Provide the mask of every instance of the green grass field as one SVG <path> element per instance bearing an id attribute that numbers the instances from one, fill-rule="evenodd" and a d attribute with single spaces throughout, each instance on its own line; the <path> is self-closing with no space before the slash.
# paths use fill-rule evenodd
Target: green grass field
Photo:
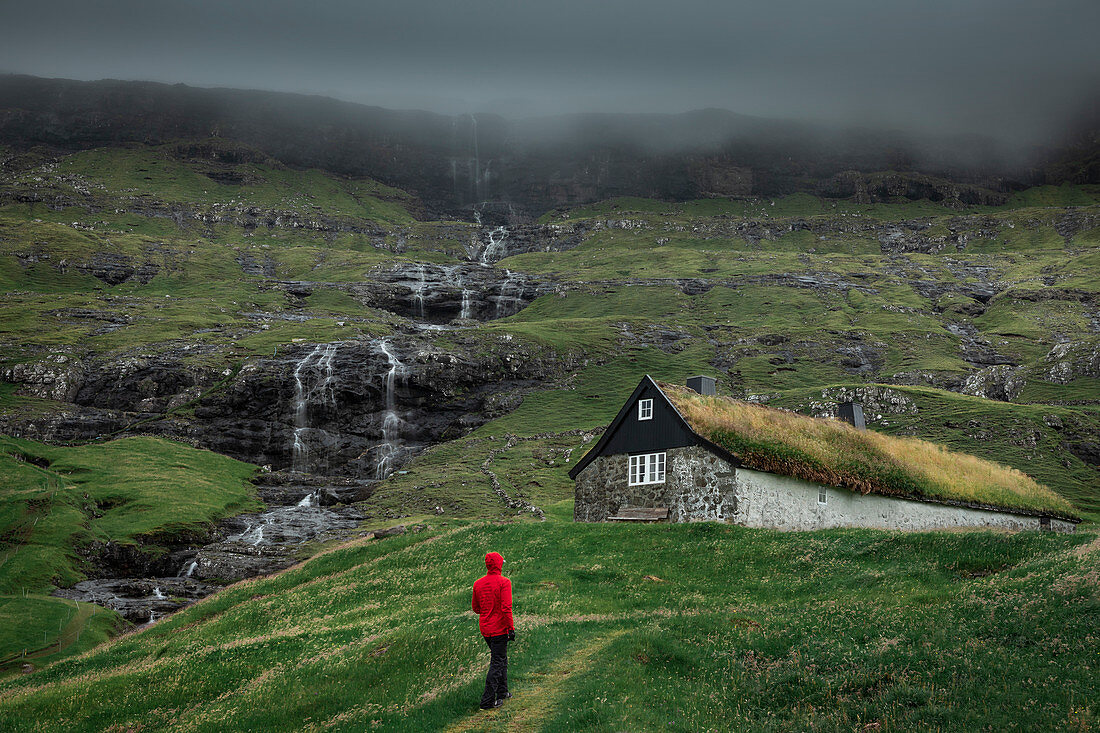
<path id="1" fill-rule="evenodd" d="M 547 523 L 451 523 L 422 534 L 343 545 L 272 578 L 245 581 L 154 626 L 0 687 L 0 710 L 8 730 L 541 730 L 851 730 L 877 724 L 884 730 L 1009 728 L 1087 730 L 1098 723 L 1096 659 L 1100 610 L 1095 578 L 1098 544 L 1095 536 L 966 532 L 912 534 L 854 530 L 788 534 L 710 524 L 659 526 L 580 525 L 554 520 Z M 501 551 L 514 586 L 518 639 L 510 651 L 509 676 L 515 696 L 498 712 L 476 710 L 487 657 L 469 606 L 469 586 L 483 571 L 483 553 Z"/>
<path id="2" fill-rule="evenodd" d="M 371 525 L 428 523 L 427 532 L 333 548 L 278 576 L 242 582 L 139 633 L 123 635 L 117 615 L 49 596 L 51 589 L 85 577 L 81 551 L 107 539 L 161 551 L 156 539 L 186 535 L 223 516 L 257 507 L 247 480 L 255 467 L 148 436 L 67 448 L 0 438 L 0 672 L 0 728 L 7 730 L 977 730 L 1097 730 L 1099 478 L 1082 456 L 1100 431 L 1100 378 L 1092 365 L 1100 274 L 1100 186 L 1063 186 L 1019 190 L 1005 206 L 954 210 L 929 201 L 858 204 L 799 194 L 772 199 L 669 202 L 623 197 L 544 215 L 539 221 L 583 231 L 575 248 L 508 256 L 498 267 L 556 281 L 555 289 L 512 317 L 434 334 L 434 347 L 463 345 L 486 354 L 523 353 L 576 366 L 524 391 L 514 410 L 419 455 L 360 505 Z M 459 263 L 480 229 L 469 222 L 427 221 L 415 197 L 377 182 L 289 168 L 232 142 L 209 140 L 151 147 L 136 145 L 48 156 L 0 182 L 0 368 L 62 357 L 71 363 L 172 353 L 228 376 L 290 343 L 377 338 L 406 330 L 407 319 L 363 304 L 353 289 L 377 269 L 410 262 Z M 591 446 L 643 374 L 677 384 L 700 372 L 719 376 L 719 392 L 813 415 L 850 394 L 863 394 L 876 432 L 919 438 L 1019 470 L 1063 497 L 1085 521 L 1079 535 L 842 531 L 784 534 L 718 525 L 647 527 L 573 525 L 568 470 Z M 504 552 L 517 592 L 520 632 L 511 667 L 516 698 L 488 715 L 474 711 L 487 657 L 468 611 L 468 589 L 488 548 Z M 1010 365 L 1022 385 L 1009 402 L 969 396 L 956 391 L 991 356 Z M 70 407 L 0 383 L 0 412 L 9 419 L 38 420 Z M 94 274 L 115 261 L 144 272 L 114 286 Z M 492 490 L 492 476 L 507 498 L 541 507 L 550 521 L 536 522 Z M 288 295 L 282 281 L 313 282 L 307 298 Z M 40 671 L 13 677 L 23 649 Z"/>

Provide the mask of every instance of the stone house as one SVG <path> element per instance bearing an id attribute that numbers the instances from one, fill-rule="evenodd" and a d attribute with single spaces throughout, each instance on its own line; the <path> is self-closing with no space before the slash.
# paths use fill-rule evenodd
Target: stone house
<path id="1" fill-rule="evenodd" d="M 808 530 L 835 527 L 866 527 L 919 530 L 959 527 L 989 527 L 1073 531 L 1078 520 L 1051 493 L 1053 509 L 1000 506 L 959 499 L 913 495 L 901 496 L 871 482 L 860 482 L 859 490 L 806 480 L 782 468 L 783 461 L 765 471 L 735 450 L 705 437 L 707 426 L 685 419 L 689 400 L 715 395 L 713 378 L 696 376 L 688 380 L 688 389 L 658 383 L 647 375 L 643 378 L 596 445 L 568 473 L 575 481 L 575 522 L 630 521 L 721 521 L 745 526 L 789 530 Z M 848 421 L 862 425 L 862 412 L 848 408 Z M 722 410 L 723 398 L 712 397 L 708 404 Z M 754 406 L 766 420 L 769 408 Z M 814 421 L 819 419 L 799 416 L 799 420 Z"/>

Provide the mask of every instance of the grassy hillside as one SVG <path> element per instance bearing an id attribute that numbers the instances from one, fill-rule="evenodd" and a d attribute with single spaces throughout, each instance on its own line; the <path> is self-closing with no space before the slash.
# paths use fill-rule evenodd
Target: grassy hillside
<path id="1" fill-rule="evenodd" d="M 573 497 L 573 483 L 566 473 L 594 444 L 594 438 L 614 417 L 642 375 L 649 373 L 659 380 L 681 384 L 690 376 L 704 371 L 706 352 L 667 354 L 655 349 L 640 349 L 605 363 L 581 369 L 567 387 L 533 393 L 514 412 L 486 424 L 469 436 L 432 448 L 408 466 L 406 472 L 387 479 L 367 505 L 376 515 L 429 514 L 438 506 L 455 515 L 484 517 L 513 513 L 488 486 L 485 468 L 496 473 L 508 496 L 525 498 L 540 506 Z M 1085 435 L 1100 435 L 1100 410 L 1095 408 L 1009 404 L 927 388 L 846 383 L 765 394 L 769 404 L 811 415 L 827 415 L 839 399 L 864 399 L 870 427 L 878 433 L 922 439 L 1013 468 L 1049 487 L 1073 504 L 1073 512 L 1092 522 L 1100 520 L 1100 494 L 1096 470 L 1062 448 L 1063 434 L 1068 428 Z M 1062 430 L 1051 429 L 1050 424 L 1063 425 Z"/>
<path id="2" fill-rule="evenodd" d="M 437 528 L 423 535 L 345 546 L 280 576 L 237 586 L 141 633 L 3 685 L 0 716 L 12 728 L 349 729 L 697 729 L 716 719 L 719 728 L 790 729 L 1044 727 L 1087 730 L 1097 726 L 1095 553 L 1074 555 L 1100 517 L 1100 376 L 1096 308 L 1100 298 L 1100 187 L 1044 187 L 1016 193 L 1006 206 L 950 209 L 929 201 L 862 204 L 803 195 L 760 200 L 710 199 L 677 203 L 621 198 L 547 215 L 510 233 L 514 250 L 495 267 L 544 280 L 546 293 L 512 317 L 430 332 L 357 289 L 387 269 L 412 263 L 469 264 L 493 227 L 429 218 L 415 197 L 373 181 L 291 169 L 239 145 L 207 140 L 62 153 L 4 151 L 0 164 L 0 369 L 24 365 L 51 374 L 166 359 L 202 368 L 194 390 L 156 396 L 178 423 L 201 419 L 203 401 L 294 344 L 423 336 L 406 364 L 439 366 L 430 351 L 519 355 L 514 385 L 502 386 L 494 419 L 467 433 L 464 422 L 377 487 L 359 508 L 373 523 L 428 522 Z M 678 385 L 691 374 L 715 374 L 721 393 L 821 416 L 840 399 L 862 399 L 874 432 L 929 441 L 1011 467 L 1053 490 L 1087 521 L 1079 537 L 831 532 L 792 536 L 722 527 L 580 527 L 566 523 L 573 486 L 567 475 L 644 373 Z M 50 588 L 82 578 L 81 550 L 98 541 L 147 542 L 249 507 L 246 464 L 145 437 L 65 449 L 6 439 L 0 445 L 0 652 L 45 644 L 39 663 L 92 647 L 115 631 L 116 616 L 49 597 Z M 525 630 L 514 664 L 519 703 L 485 719 L 469 713 L 484 661 L 464 609 L 466 588 L 489 545 L 510 556 Z M 33 396 L 0 382 L 0 419 L 32 427 L 81 410 L 63 390 Z M 535 353 L 564 365 L 540 382 L 524 373 L 521 355 Z M 155 429 L 158 414 L 136 405 L 126 419 L 137 429 Z M 283 400 L 294 391 L 276 369 L 264 395 Z M 537 515 L 538 508 L 556 521 L 504 526 L 479 522 Z M 355 375 L 364 394 L 383 382 L 377 373 Z"/>
<path id="3" fill-rule="evenodd" d="M 876 724 L 884 730 L 1001 728 L 1087 730 L 1098 723 L 1096 659 L 1100 613 L 1094 574 L 1100 546 L 1092 535 L 843 531 L 786 534 L 713 525 L 644 526 L 582 525 L 555 520 L 544 524 L 449 524 L 419 535 L 344 545 L 274 577 L 239 584 L 139 633 L 0 687 L 0 711 L 9 730 L 134 729 L 177 730 L 620 730 L 779 729 L 850 730 Z M 483 572 L 482 557 L 489 548 L 503 553 L 515 589 L 518 639 L 510 651 L 510 681 L 516 696 L 497 712 L 476 711 L 487 655 L 469 609 L 469 585 Z"/>
<path id="4" fill-rule="evenodd" d="M 92 622 L 89 637 L 102 642 L 119 617 L 89 604 L 78 604 L 48 595 L 56 587 L 68 587 L 86 577 L 88 552 L 95 543 L 134 544 L 153 557 L 164 551 L 160 544 L 207 527 L 211 521 L 259 506 L 248 480 L 256 468 L 222 456 L 156 438 L 132 437 L 98 445 L 59 448 L 25 440 L 0 438 L 0 630 L 0 664 L 22 650 L 72 653 L 93 644 L 74 646 L 83 634 L 83 625 Z"/>
<path id="5" fill-rule="evenodd" d="M 1052 405 L 1021 405 L 990 400 L 922 387 L 864 385 L 849 383 L 821 388 L 788 390 L 767 395 L 768 404 L 810 414 L 821 414 L 842 398 L 870 399 L 867 424 L 877 431 L 892 435 L 916 437 L 1018 469 L 1065 497 L 1090 521 L 1100 521 L 1100 481 L 1095 468 L 1064 452 L 1064 433 L 1067 428 L 1085 435 L 1100 435 L 1100 409 L 1093 407 L 1068 407 Z"/>

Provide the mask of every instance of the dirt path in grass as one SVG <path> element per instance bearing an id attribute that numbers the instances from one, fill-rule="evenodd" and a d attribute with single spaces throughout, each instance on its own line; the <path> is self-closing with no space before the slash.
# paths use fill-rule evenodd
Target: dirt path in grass
<path id="1" fill-rule="evenodd" d="M 548 669 L 531 673 L 526 683 L 512 690 L 513 696 L 500 709 L 493 711 L 480 711 L 445 728 L 446 733 L 463 733 L 467 731 L 528 731 L 536 729 L 561 703 L 567 686 L 573 677 L 588 670 L 607 646 L 627 630 L 619 629 L 595 638 L 583 645 L 573 649 Z"/>

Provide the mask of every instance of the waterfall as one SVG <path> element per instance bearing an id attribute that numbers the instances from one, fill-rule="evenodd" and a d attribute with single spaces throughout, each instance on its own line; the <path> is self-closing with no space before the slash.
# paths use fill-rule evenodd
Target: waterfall
<path id="1" fill-rule="evenodd" d="M 308 508 L 318 506 L 319 500 L 318 492 L 315 491 L 306 495 L 305 497 L 298 502 L 297 507 Z"/>
<path id="2" fill-rule="evenodd" d="M 473 318 L 472 309 L 472 299 L 473 291 L 466 287 L 465 282 L 465 278 L 461 266 L 451 266 L 442 268 L 445 274 L 448 282 L 461 289 L 461 304 L 458 318 L 463 319 L 469 319 Z"/>
<path id="3" fill-rule="evenodd" d="M 496 304 L 495 313 L 495 318 L 500 318 L 511 314 L 512 306 L 521 299 L 522 292 L 521 279 L 509 270 L 505 269 L 505 278 L 502 282 Z"/>
<path id="4" fill-rule="evenodd" d="M 245 543 L 255 546 L 260 544 L 264 538 L 264 527 L 272 518 L 268 515 L 260 515 L 257 522 L 253 523 L 249 523 L 245 531 L 227 538 L 227 540 Z"/>
<path id="5" fill-rule="evenodd" d="M 412 288 L 417 317 L 423 319 L 425 315 L 424 294 L 427 287 L 426 274 L 426 267 L 422 264 L 418 266 L 418 281 Z"/>
<path id="6" fill-rule="evenodd" d="M 490 264 L 490 258 L 496 256 L 498 260 L 505 251 L 503 247 L 507 241 L 508 229 L 504 226 L 500 226 L 488 232 L 488 242 L 481 251 L 479 258 L 480 263 L 484 265 Z"/>
<path id="7" fill-rule="evenodd" d="M 154 587 L 153 592 L 153 597 L 157 599 L 164 599 L 168 597 L 163 593 L 159 587 Z"/>
<path id="8" fill-rule="evenodd" d="M 294 408 L 293 455 L 292 471 L 304 472 L 309 455 L 308 434 L 310 429 L 308 421 L 308 408 L 311 402 L 318 400 L 324 405 L 335 404 L 335 394 L 333 386 L 335 376 L 333 361 L 338 346 L 335 342 L 328 344 L 319 344 L 297 364 L 294 373 L 295 387 Z M 304 376 L 309 371 L 319 372 L 320 378 L 312 386 L 307 389 Z"/>
<path id="9" fill-rule="evenodd" d="M 180 577 L 188 578 L 192 576 L 198 565 L 198 561 L 193 561 L 188 564 L 184 571 L 181 573 Z"/>
<path id="10" fill-rule="evenodd" d="M 462 294 L 461 309 L 459 318 L 464 319 L 468 319 L 472 318 L 471 295 L 471 291 L 467 288 L 462 288 Z"/>
<path id="11" fill-rule="evenodd" d="M 382 423 L 382 442 L 378 447 L 378 456 L 375 473 L 376 478 L 384 479 L 392 472 L 399 450 L 398 435 L 402 422 L 396 411 L 395 387 L 397 378 L 405 375 L 405 366 L 390 349 L 388 341 L 384 339 L 379 342 L 379 348 L 387 360 L 389 368 L 383 379 L 385 394 L 385 410 Z"/>

